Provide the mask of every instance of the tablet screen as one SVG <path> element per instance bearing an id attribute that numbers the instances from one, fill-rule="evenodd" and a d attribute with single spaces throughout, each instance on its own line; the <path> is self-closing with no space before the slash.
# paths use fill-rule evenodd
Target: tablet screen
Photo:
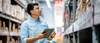
<path id="1" fill-rule="evenodd" d="M 55 29 L 45 29 L 44 31 L 48 32 L 48 35 L 44 38 L 48 38 L 54 30 Z"/>

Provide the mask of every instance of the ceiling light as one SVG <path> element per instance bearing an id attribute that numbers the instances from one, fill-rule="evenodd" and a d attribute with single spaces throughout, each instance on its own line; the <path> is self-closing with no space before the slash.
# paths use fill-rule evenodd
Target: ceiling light
<path id="1" fill-rule="evenodd" d="M 50 1 L 48 0 L 46 0 L 48 7 L 51 8 Z"/>

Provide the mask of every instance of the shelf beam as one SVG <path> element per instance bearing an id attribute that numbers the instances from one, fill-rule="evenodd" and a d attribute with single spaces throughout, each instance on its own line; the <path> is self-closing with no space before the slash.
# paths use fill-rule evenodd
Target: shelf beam
<path id="1" fill-rule="evenodd" d="M 68 4 L 68 27 L 70 27 L 70 21 L 71 15 L 70 8 L 70 4 Z M 70 34 L 68 34 L 68 39 L 69 41 L 67 42 L 71 43 L 70 36 Z M 70 1 L 69 0 L 69 2 L 70 2 Z"/>
<path id="2" fill-rule="evenodd" d="M 73 0 L 73 24 L 75 22 L 76 14 L 76 7 L 77 3 L 76 5 L 76 0 Z M 76 32 L 74 32 L 74 27 L 73 29 L 73 43 L 76 43 Z"/>
<path id="3" fill-rule="evenodd" d="M 8 20 L 10 20 L 14 22 L 16 22 L 21 24 L 22 22 L 23 21 L 13 18 L 10 17 L 12 16 L 8 16 L 4 14 L 0 13 L 0 17 L 4 18 Z"/>

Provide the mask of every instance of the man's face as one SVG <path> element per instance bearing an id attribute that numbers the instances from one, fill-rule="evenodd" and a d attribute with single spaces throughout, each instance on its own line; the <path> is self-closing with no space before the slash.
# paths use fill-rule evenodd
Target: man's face
<path id="1" fill-rule="evenodd" d="M 40 10 L 38 5 L 34 5 L 33 11 L 33 15 L 37 16 L 41 16 L 41 10 Z"/>

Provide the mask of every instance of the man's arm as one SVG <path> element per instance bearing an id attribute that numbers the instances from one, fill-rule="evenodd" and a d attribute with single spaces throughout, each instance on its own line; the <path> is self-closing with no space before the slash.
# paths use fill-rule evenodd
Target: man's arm
<path id="1" fill-rule="evenodd" d="M 32 38 L 28 38 L 29 34 L 28 31 L 29 33 L 29 29 L 27 27 L 26 23 L 23 23 L 21 26 L 21 39 L 22 43 L 31 43 L 36 41 L 37 40 L 44 38 L 46 35 L 47 37 L 47 33 L 41 34 L 42 32 L 36 37 Z"/>
<path id="2" fill-rule="evenodd" d="M 36 41 L 37 40 L 41 39 L 47 36 L 49 34 L 47 32 L 43 34 L 42 35 L 42 31 L 37 37 L 31 38 L 27 38 L 27 43 L 31 43 Z"/>
<path id="3" fill-rule="evenodd" d="M 27 38 L 27 43 L 31 43 L 37 40 L 39 40 L 39 38 L 37 37 L 33 37 L 35 38 Z"/>

